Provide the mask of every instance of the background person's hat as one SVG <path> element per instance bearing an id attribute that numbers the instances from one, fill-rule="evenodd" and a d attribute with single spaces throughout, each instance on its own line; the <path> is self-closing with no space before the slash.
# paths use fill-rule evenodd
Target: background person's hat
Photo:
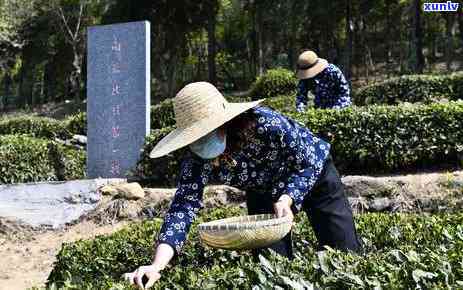
<path id="1" fill-rule="evenodd" d="M 173 101 L 174 112 L 176 121 L 176 129 L 163 138 L 153 149 L 150 154 L 150 158 L 158 158 L 188 145 L 192 143 L 216 129 L 240 114 L 258 105 L 264 98 L 253 102 L 241 103 L 231 103 L 227 102 L 223 95 L 218 91 L 216 87 L 207 82 L 197 82 L 189 84 L 179 91 Z"/>
<path id="2" fill-rule="evenodd" d="M 297 77 L 300 79 L 305 79 L 312 78 L 324 70 L 328 65 L 328 61 L 324 59 L 318 57 L 315 52 L 309 50 L 302 53 L 299 57 L 297 63 Z"/>

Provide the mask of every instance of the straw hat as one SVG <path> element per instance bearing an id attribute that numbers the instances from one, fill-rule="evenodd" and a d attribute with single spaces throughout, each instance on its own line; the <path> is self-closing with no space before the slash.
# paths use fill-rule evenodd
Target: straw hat
<path id="1" fill-rule="evenodd" d="M 207 82 L 195 82 L 188 85 L 181 89 L 173 100 L 174 111 L 176 122 L 176 129 L 163 138 L 154 148 L 150 154 L 150 158 L 157 158 L 166 155 L 171 152 L 186 146 L 192 143 L 216 129 L 240 114 L 258 105 L 264 98 L 253 102 L 241 103 L 231 103 L 227 102 L 223 95 L 218 91 L 216 87 Z"/>
<path id="2" fill-rule="evenodd" d="M 299 57 L 297 63 L 297 69 L 298 67 L 297 76 L 300 79 L 305 79 L 312 78 L 324 70 L 328 65 L 328 61 L 324 59 L 318 57 L 315 52 L 309 50 L 302 53 Z"/>

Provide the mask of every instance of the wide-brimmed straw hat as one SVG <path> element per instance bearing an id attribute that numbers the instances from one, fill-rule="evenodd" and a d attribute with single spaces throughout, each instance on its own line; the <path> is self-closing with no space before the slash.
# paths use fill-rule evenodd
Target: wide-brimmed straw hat
<path id="1" fill-rule="evenodd" d="M 187 85 L 179 92 L 173 100 L 173 104 L 176 123 L 176 129 L 163 138 L 153 149 L 150 154 L 150 158 L 158 158 L 188 145 L 203 137 L 242 113 L 258 105 L 264 98 L 253 102 L 239 103 L 229 103 L 213 84 L 206 82 L 196 82 Z"/>
<path id="2" fill-rule="evenodd" d="M 305 79 L 312 78 L 324 70 L 328 65 L 328 61 L 324 59 L 318 57 L 316 53 L 309 50 L 302 53 L 299 57 L 297 63 L 297 77 L 300 79 Z"/>

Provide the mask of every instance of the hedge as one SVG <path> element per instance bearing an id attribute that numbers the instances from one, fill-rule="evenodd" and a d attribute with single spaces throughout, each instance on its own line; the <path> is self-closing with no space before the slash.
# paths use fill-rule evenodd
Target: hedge
<path id="1" fill-rule="evenodd" d="M 0 120 L 0 135 L 5 135 L 24 134 L 32 137 L 52 139 L 56 138 L 65 139 L 69 139 L 75 134 L 86 135 L 87 129 L 87 125 L 86 114 L 81 112 L 81 113 L 76 114 L 69 117 L 63 121 L 45 117 L 27 116 L 8 117 Z"/>
<path id="2" fill-rule="evenodd" d="M 398 104 L 402 102 L 409 102 L 413 103 L 418 102 L 430 103 L 443 98 L 451 100 L 463 99 L 463 72 L 446 75 L 411 75 L 392 78 L 379 83 L 366 86 L 357 90 L 354 95 L 354 103 L 357 105 L 382 104 Z"/>
<path id="3" fill-rule="evenodd" d="M 282 95 L 280 96 L 266 99 L 264 103 L 262 104 L 268 106 L 280 112 L 285 113 L 294 112 L 296 108 L 296 102 L 295 95 Z"/>
<path id="4" fill-rule="evenodd" d="M 250 96 L 252 100 L 256 100 L 262 98 L 270 98 L 282 95 L 294 95 L 295 98 L 297 83 L 297 79 L 294 72 L 281 68 L 268 70 L 264 75 L 257 78 L 257 80 L 251 85 Z"/>
<path id="5" fill-rule="evenodd" d="M 463 287 L 463 269 L 461 265 L 463 257 L 463 214 L 423 215 L 391 214 L 365 214 L 356 217 L 357 228 L 365 246 L 365 255 L 355 255 L 328 249 L 324 252 L 315 253 L 316 240 L 306 216 L 302 214 L 297 217 L 293 233 L 293 243 L 296 258 L 292 261 L 268 253 L 260 257 L 259 261 L 254 261 L 248 251 L 237 252 L 211 249 L 202 245 L 199 241 L 196 224 L 203 221 L 243 214 L 242 210 L 235 208 L 224 208 L 205 212 L 197 220 L 193 226 L 183 253 L 176 260 L 174 265 L 166 270 L 153 289 L 308 289 L 312 286 L 316 289 L 455 289 Z M 48 285 L 61 286 L 68 284 L 67 289 L 135 289 L 119 279 L 121 275 L 151 262 L 153 242 L 160 228 L 161 219 L 131 225 L 109 236 L 99 236 L 93 240 L 81 241 L 64 245 L 58 254 L 54 267 L 48 278 Z"/>
<path id="6" fill-rule="evenodd" d="M 338 168 L 344 174 L 372 174 L 416 171 L 418 169 L 428 169 L 463 165 L 463 102 L 451 102 L 446 104 L 417 105 L 403 106 L 381 106 L 357 107 L 341 110 L 323 110 L 311 109 L 304 113 L 288 113 L 287 115 L 305 125 L 318 135 L 332 144 L 331 152 Z M 158 159 L 149 159 L 148 154 L 157 142 L 174 129 L 169 127 L 160 130 L 154 130 L 147 142 L 144 152 L 138 166 L 138 174 L 151 178 L 156 185 L 174 186 L 175 174 L 179 169 L 179 164 L 183 151 L 175 152 L 166 157 Z"/>
<path id="7" fill-rule="evenodd" d="M 72 134 L 85 135 L 87 135 L 87 122 L 86 113 L 82 112 L 81 112 L 67 118 L 65 121 L 65 125 L 69 132 L 72 132 Z"/>
<path id="8" fill-rule="evenodd" d="M 146 138 L 145 144 L 135 170 L 134 175 L 144 180 L 148 184 L 159 186 L 175 186 L 175 182 L 180 166 L 181 158 L 185 152 L 185 148 L 180 149 L 161 158 L 151 159 L 148 155 L 158 142 L 175 128 L 173 125 L 165 128 L 153 130 L 150 136 Z"/>
<path id="9" fill-rule="evenodd" d="M 175 125 L 175 120 L 174 116 L 173 103 L 172 99 L 167 99 L 156 105 L 152 106 L 151 113 L 151 130 L 160 129 L 170 126 Z"/>
<path id="10" fill-rule="evenodd" d="M 403 106 L 376 106 L 324 111 L 310 110 L 303 114 L 294 114 L 290 115 L 304 123 L 311 130 L 330 142 L 333 147 L 333 155 L 341 171 L 367 174 L 374 173 L 389 173 L 399 171 L 412 171 L 416 169 L 431 169 L 436 167 L 463 166 L 463 102 L 451 102 L 446 104 L 417 105 Z"/>
<path id="11" fill-rule="evenodd" d="M 77 150 L 65 147 L 52 141 L 38 138 L 34 138 L 26 135 L 6 135 L 0 137 L 0 183 L 19 183 L 58 180 L 65 180 L 80 179 L 84 177 L 85 173 L 85 152 L 81 150 Z"/>
<path id="12" fill-rule="evenodd" d="M 45 138 L 52 139 L 56 137 L 63 139 L 70 138 L 72 135 L 68 130 L 65 123 L 61 121 L 54 119 L 43 117 L 18 116 L 20 117 L 15 117 L 7 118 L 0 120 L 0 135 L 25 134 L 34 137 L 41 138 Z"/>

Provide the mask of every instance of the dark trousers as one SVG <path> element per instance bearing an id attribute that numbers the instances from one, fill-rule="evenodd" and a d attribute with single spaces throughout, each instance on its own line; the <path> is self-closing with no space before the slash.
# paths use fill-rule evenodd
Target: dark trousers
<path id="1" fill-rule="evenodd" d="M 352 211 L 345 194 L 343 184 L 330 156 L 326 162 L 323 170 L 318 180 L 310 193 L 308 193 L 303 203 L 303 211 L 307 214 L 318 241 L 318 246 L 317 250 L 322 250 L 325 245 L 338 249 L 346 251 L 360 252 L 362 247 L 356 232 Z M 249 214 L 255 214 L 274 213 L 273 202 L 271 196 L 267 193 L 247 191 L 247 206 Z M 291 259 L 293 258 L 291 232 L 280 241 L 273 244 L 268 247 L 278 253 Z M 253 250 L 255 258 L 261 253 L 264 248 Z"/>

